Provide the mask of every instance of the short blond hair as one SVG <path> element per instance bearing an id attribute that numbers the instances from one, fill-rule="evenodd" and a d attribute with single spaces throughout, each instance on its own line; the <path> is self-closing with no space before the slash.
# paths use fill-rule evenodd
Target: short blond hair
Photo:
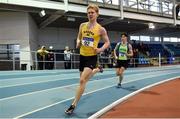
<path id="1" fill-rule="evenodd" d="M 94 4 L 89 4 L 87 8 L 87 10 L 90 9 L 94 9 L 96 12 L 97 13 L 99 14 L 99 9 L 98 5 Z"/>

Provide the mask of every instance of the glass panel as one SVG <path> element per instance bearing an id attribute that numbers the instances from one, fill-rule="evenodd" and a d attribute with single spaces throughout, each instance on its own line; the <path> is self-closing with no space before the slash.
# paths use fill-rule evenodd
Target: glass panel
<path id="1" fill-rule="evenodd" d="M 180 38 L 178 38 L 178 42 L 180 42 Z"/>
<path id="2" fill-rule="evenodd" d="M 130 40 L 137 40 L 138 41 L 139 40 L 139 36 L 130 36 Z"/>
<path id="3" fill-rule="evenodd" d="M 129 7 L 136 8 L 137 8 L 137 1 L 135 0 L 129 0 Z"/>
<path id="4" fill-rule="evenodd" d="M 164 38 L 163 39 L 164 42 L 169 42 L 170 40 L 171 39 L 166 37 Z"/>
<path id="5" fill-rule="evenodd" d="M 140 36 L 140 41 L 150 41 L 150 37 L 148 36 Z"/>
<path id="6" fill-rule="evenodd" d="M 178 42 L 178 39 L 173 37 L 169 39 L 171 40 L 169 41 L 174 42 Z"/>
<path id="7" fill-rule="evenodd" d="M 160 2 L 156 0 L 152 0 L 150 11 L 151 9 L 151 11 L 160 12 Z"/>
<path id="8" fill-rule="evenodd" d="M 155 37 L 154 40 L 155 41 L 160 41 L 160 38 L 159 37 Z"/>
<path id="9" fill-rule="evenodd" d="M 20 55 L 19 57 L 20 52 L 19 54 L 20 46 L 21 45 L 7 44 L 0 44 L 0 59 L 13 59 L 13 53 L 14 51 L 14 55 L 15 59 L 19 59 Z"/>

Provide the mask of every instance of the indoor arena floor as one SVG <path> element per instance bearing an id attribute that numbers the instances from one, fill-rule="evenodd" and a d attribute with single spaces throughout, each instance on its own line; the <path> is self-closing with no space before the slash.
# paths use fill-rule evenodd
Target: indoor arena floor
<path id="1" fill-rule="evenodd" d="M 122 88 L 117 88 L 117 78 L 115 74 L 115 69 L 105 69 L 103 73 L 99 73 L 91 79 L 88 83 L 85 91 L 78 105 L 73 114 L 69 116 L 64 113 L 65 109 L 68 108 L 74 98 L 76 89 L 79 84 L 79 70 L 52 70 L 30 71 L 1 71 L 0 74 L 0 118 L 89 118 L 97 112 L 106 107 L 110 105 L 114 102 L 118 100 L 123 99 L 128 96 L 143 89 L 150 87 L 164 81 L 172 80 L 180 77 L 180 65 L 174 65 L 172 66 L 155 67 L 137 68 L 128 68 L 125 72 Z"/>

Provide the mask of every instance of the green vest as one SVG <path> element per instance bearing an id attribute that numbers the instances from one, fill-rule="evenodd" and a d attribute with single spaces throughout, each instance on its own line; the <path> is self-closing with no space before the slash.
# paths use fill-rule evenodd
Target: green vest
<path id="1" fill-rule="evenodd" d="M 118 54 L 119 52 L 118 59 L 121 60 L 127 60 L 126 52 L 127 53 L 128 52 L 128 48 L 127 44 L 120 44 L 120 46 L 118 50 L 119 51 Z"/>

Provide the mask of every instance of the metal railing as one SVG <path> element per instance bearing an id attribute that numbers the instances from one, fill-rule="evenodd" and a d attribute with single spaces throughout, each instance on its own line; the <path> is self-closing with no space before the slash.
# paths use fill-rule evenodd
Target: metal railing
<path id="1" fill-rule="evenodd" d="M 123 4 L 124 10 L 128 10 L 128 8 L 132 9 L 134 11 L 139 12 L 143 12 L 144 14 L 145 10 L 148 14 L 153 14 L 153 12 L 158 13 L 160 14 L 158 15 L 165 15 L 163 14 L 170 15 L 172 16 L 173 12 L 173 7 L 175 3 L 174 3 L 170 0 L 163 1 L 157 0 L 68 0 L 68 2 L 75 3 L 84 4 L 88 4 L 94 2 L 99 3 L 99 5 L 107 8 L 111 8 L 118 9 L 120 10 L 121 4 Z"/>
<path id="2" fill-rule="evenodd" d="M 75 53 L 71 53 L 71 58 L 69 61 L 65 61 L 64 58 L 64 53 L 52 52 L 54 53 L 51 52 L 53 60 L 38 60 L 36 51 L 16 51 L 8 49 L 0 49 L 0 70 L 39 70 L 39 63 L 42 63 L 43 65 L 43 69 L 65 69 L 65 64 L 69 63 L 70 65 L 69 69 L 78 69 L 79 67 L 79 54 Z M 133 67 L 152 66 L 171 65 L 176 64 L 180 64 L 180 57 L 164 57 L 158 56 L 160 57 L 146 58 L 130 58 L 129 61 L 129 67 Z M 98 55 L 98 63 L 104 67 L 105 68 L 114 68 L 115 62 L 116 62 L 113 56 L 102 56 Z M 31 55 L 31 59 L 26 59 L 22 58 L 21 53 L 28 53 Z M 9 53 L 10 54 L 2 53 L 2 51 L 3 51 L 8 51 Z"/>

